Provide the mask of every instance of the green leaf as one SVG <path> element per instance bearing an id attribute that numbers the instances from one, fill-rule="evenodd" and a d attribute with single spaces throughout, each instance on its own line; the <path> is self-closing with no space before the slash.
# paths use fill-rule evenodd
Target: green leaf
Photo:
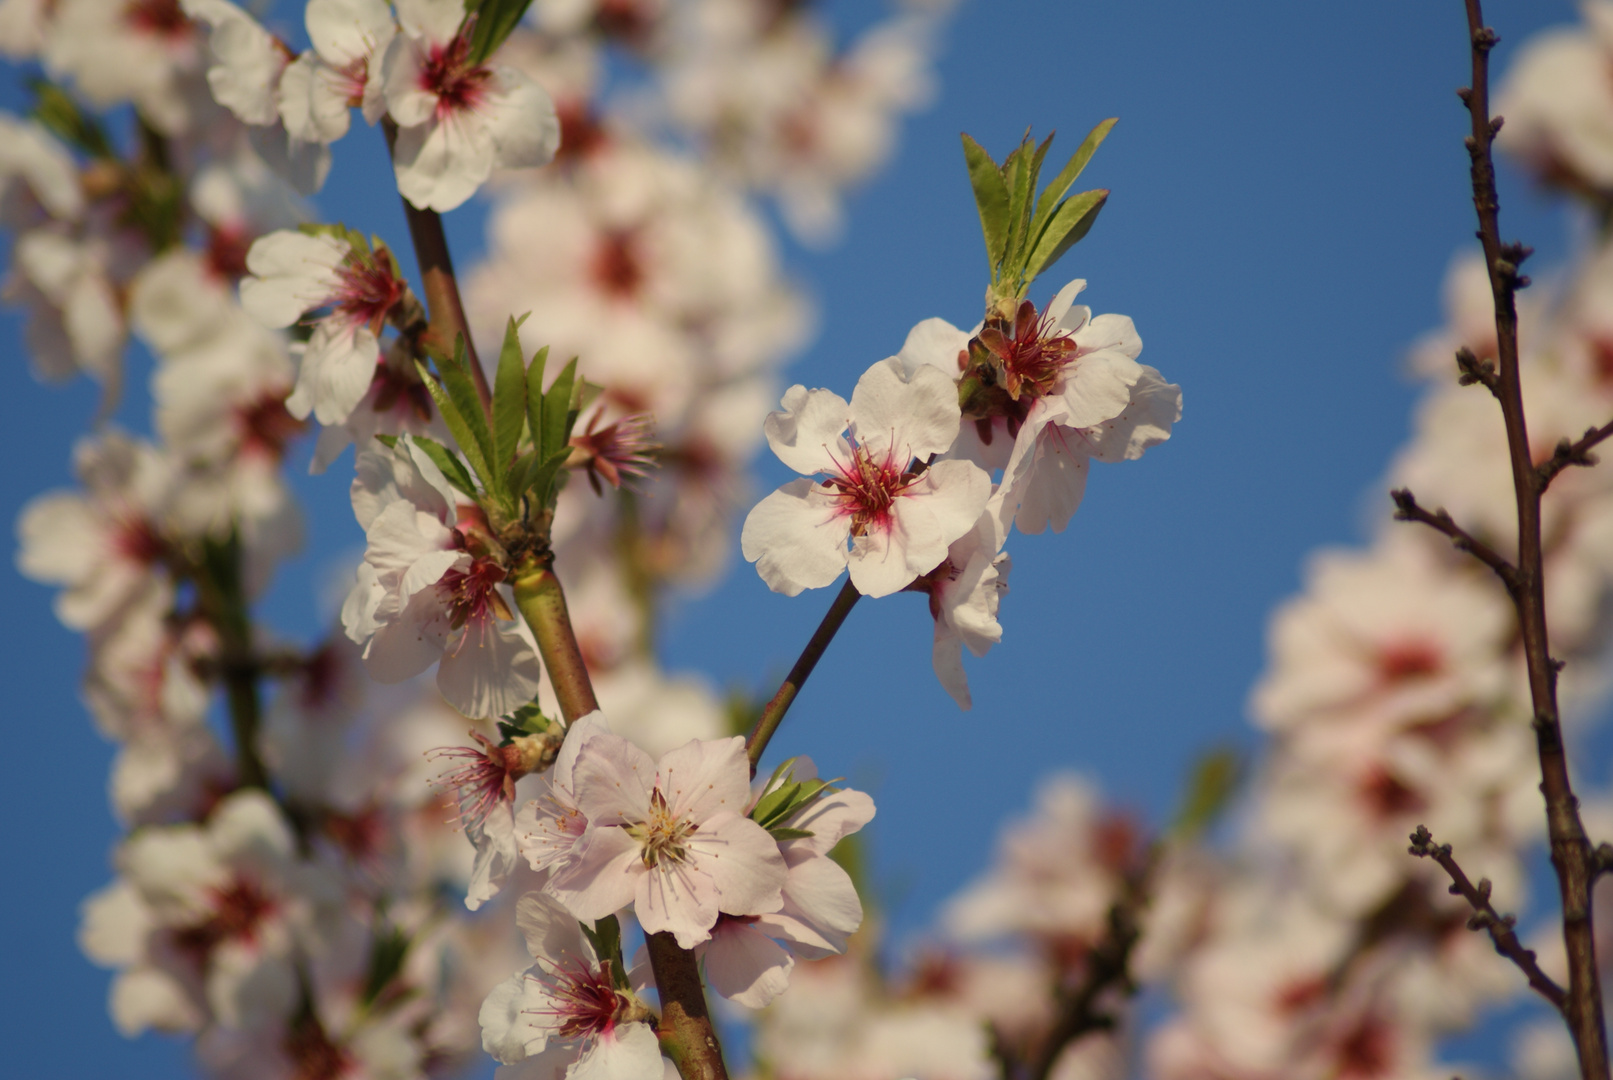
<path id="1" fill-rule="evenodd" d="M 1045 188 L 1038 199 L 1032 224 L 1032 234 L 1039 244 L 1041 236 L 1060 201 L 1082 172 L 1097 148 L 1104 140 L 1116 122 L 1116 117 L 1100 122 L 1087 136 L 1060 172 Z"/>
<path id="2" fill-rule="evenodd" d="M 1170 832 L 1176 839 L 1189 842 L 1195 840 L 1213 825 L 1235 792 L 1243 771 L 1242 761 L 1235 750 L 1224 747 L 1204 753 L 1195 763 L 1182 804 L 1170 828 Z"/>
<path id="3" fill-rule="evenodd" d="M 75 99 L 63 89 L 44 78 L 31 79 L 29 86 L 37 98 L 32 114 L 45 128 L 70 145 L 96 158 L 107 159 L 116 157 L 116 152 L 98 121 L 83 110 Z"/>
<path id="4" fill-rule="evenodd" d="M 776 840 L 783 841 L 812 837 L 816 834 L 809 830 L 781 826 L 777 826 L 768 830 L 769 834 Z"/>
<path id="5" fill-rule="evenodd" d="M 1009 193 L 1001 171 L 986 151 L 967 134 L 962 134 L 962 142 L 966 163 L 981 222 L 991 270 L 995 276 L 1004 259 L 1008 233 Z"/>
<path id="6" fill-rule="evenodd" d="M 555 722 L 542 712 L 537 699 L 535 699 L 503 717 L 500 723 L 501 728 L 507 726 L 514 728 L 520 734 L 543 734 L 550 730 Z"/>
<path id="7" fill-rule="evenodd" d="M 527 316 L 523 315 L 520 319 L 510 318 L 499 357 L 493 390 L 493 453 L 492 466 L 501 473 L 507 471 L 516 454 L 525 422 L 526 400 L 526 372 L 522 357 L 518 329 Z"/>
<path id="8" fill-rule="evenodd" d="M 366 1005 L 372 1004 L 401 971 L 411 943 L 409 938 L 397 927 L 388 925 L 377 930 L 371 944 L 368 975 L 362 1001 Z"/>
<path id="9" fill-rule="evenodd" d="M 472 30 L 469 57 L 469 64 L 481 65 L 502 45 L 520 22 L 532 0 L 483 0 L 475 8 L 476 20 Z"/>
<path id="10" fill-rule="evenodd" d="M 540 465 L 535 471 L 526 489 L 532 493 L 533 500 L 545 508 L 553 507 L 563 483 L 555 484 L 556 478 L 564 475 L 562 471 L 570 456 L 570 447 L 565 447 Z"/>
<path id="11" fill-rule="evenodd" d="M 526 375 L 526 384 L 528 428 L 534 455 L 539 462 L 543 461 L 543 381 L 548 353 L 548 346 L 541 347 L 533 358 Z"/>
<path id="12" fill-rule="evenodd" d="M 464 463 L 446 447 L 432 439 L 421 436 L 414 436 L 413 441 L 442 472 L 450 484 L 458 490 L 474 498 L 478 493 L 474 482 Z"/>
<path id="13" fill-rule="evenodd" d="M 625 966 L 623 962 L 620 924 L 613 914 L 596 922 L 591 929 L 585 922 L 579 924 L 595 951 L 596 956 L 610 965 L 614 987 L 620 990 L 629 989 Z"/>
<path id="14" fill-rule="evenodd" d="M 542 442 L 539 453 L 546 463 L 561 450 L 567 448 L 570 431 L 568 420 L 576 378 L 577 358 L 573 357 L 564 368 L 544 395 L 542 410 Z"/>
<path id="15" fill-rule="evenodd" d="M 469 461 L 471 467 L 485 482 L 486 470 L 485 459 L 480 459 L 479 444 L 471 428 L 448 392 L 422 363 L 415 361 L 419 374 L 456 443 Z"/>
<path id="16" fill-rule="evenodd" d="M 378 433 L 373 437 L 389 449 L 394 449 L 398 441 L 398 436 Z"/>
<path id="17" fill-rule="evenodd" d="M 1033 279 L 1054 263 L 1087 234 L 1109 196 L 1108 189 L 1097 189 L 1073 196 L 1058 207 L 1031 255 L 1025 270 L 1027 281 Z"/>
<path id="18" fill-rule="evenodd" d="M 1009 233 L 1001 276 L 1006 281 L 1014 281 L 1023 270 L 1028 252 L 1031 205 L 1036 179 L 1033 145 L 1027 134 L 1021 143 L 1006 159 L 1003 166 L 1004 177 L 1010 196 L 1008 213 Z"/>
<path id="19" fill-rule="evenodd" d="M 502 494 L 503 471 L 492 468 L 495 460 L 492 436 L 482 404 L 471 375 L 463 335 L 456 335 L 453 355 L 449 361 L 437 363 L 442 384 L 461 416 L 475 444 L 476 453 L 471 453 L 471 447 L 461 444 L 459 449 L 466 454 L 484 489 L 496 497 Z M 461 437 L 455 431 L 456 440 Z"/>

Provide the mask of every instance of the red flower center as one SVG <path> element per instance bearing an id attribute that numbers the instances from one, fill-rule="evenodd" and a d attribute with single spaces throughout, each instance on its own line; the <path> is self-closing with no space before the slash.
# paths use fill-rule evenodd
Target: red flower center
<path id="1" fill-rule="evenodd" d="M 473 622 L 480 628 L 486 628 L 491 616 L 510 621 L 514 617 L 496 587 L 507 578 L 506 571 L 491 557 L 484 556 L 475 559 L 468 570 L 450 569 L 439 581 L 437 587 L 449 609 L 451 625 L 455 630 Z"/>
<path id="2" fill-rule="evenodd" d="M 534 1012 L 552 1017 L 558 1036 L 563 1039 L 576 1039 L 611 1032 L 623 1002 L 614 987 L 608 971 L 602 965 L 585 963 L 568 957 L 568 963 L 554 972 L 555 985 L 550 987 L 551 1007 Z"/>
<path id="3" fill-rule="evenodd" d="M 403 298 L 406 287 L 393 270 L 389 256 L 384 252 L 378 252 L 374 260 L 356 260 L 345 263 L 337 269 L 338 283 L 334 299 L 337 311 L 357 325 L 367 326 L 373 334 L 379 335 L 390 312 Z"/>
<path id="4" fill-rule="evenodd" d="M 1052 332 L 1052 320 L 1038 317 L 1034 305 L 1023 301 L 1011 326 L 1003 320 L 994 320 L 982 329 L 978 339 L 1000 362 L 1003 372 L 1003 384 L 1012 399 L 1028 398 L 1033 400 L 1050 393 L 1061 370 L 1075 357 L 1076 343 L 1066 334 Z"/>
<path id="5" fill-rule="evenodd" d="M 470 64 L 469 59 L 470 42 L 462 33 L 444 45 L 432 45 L 419 73 L 419 87 L 437 97 L 437 116 L 440 121 L 453 113 L 473 110 L 483 101 L 492 72 L 484 66 Z"/>
<path id="6" fill-rule="evenodd" d="M 845 463 L 836 462 L 838 475 L 831 476 L 824 481 L 838 505 L 839 513 L 852 517 L 851 536 L 862 536 L 871 528 L 889 530 L 891 523 L 891 511 L 895 502 L 917 478 L 917 474 L 905 471 L 906 462 L 895 461 L 894 450 L 887 450 L 883 460 L 876 461 L 865 447 L 858 445 L 853 448 L 851 460 Z"/>

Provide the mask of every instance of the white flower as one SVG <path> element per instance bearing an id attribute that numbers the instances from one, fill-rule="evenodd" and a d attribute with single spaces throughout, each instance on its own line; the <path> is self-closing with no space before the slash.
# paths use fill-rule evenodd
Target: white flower
<path id="1" fill-rule="evenodd" d="M 215 100 L 229 109 L 245 124 L 271 125 L 278 117 L 278 83 L 291 57 L 288 49 L 250 15 L 228 0 L 179 0 L 185 14 L 212 27 L 208 42 L 212 60 L 207 71 L 207 80 Z"/>
<path id="2" fill-rule="evenodd" d="M 550 161 L 559 145 L 559 125 L 552 101 L 542 88 L 514 68 L 470 64 L 468 57 L 470 41 L 463 27 L 464 7 L 458 0 L 399 0 L 398 17 L 404 33 L 394 38 L 383 61 L 386 107 L 400 128 L 393 151 L 399 190 L 410 203 L 423 209 L 450 211 L 470 197 L 496 168 L 534 167 Z"/>
<path id="3" fill-rule="evenodd" d="M 351 107 L 360 106 L 367 122 L 375 123 L 385 111 L 381 73 L 382 59 L 397 30 L 390 9 L 383 0 L 310 0 L 304 15 L 312 47 L 289 66 L 281 80 L 280 114 L 290 138 L 304 143 L 328 145 L 348 133 Z"/>
<path id="4" fill-rule="evenodd" d="M 692 742 L 663 756 L 658 763 L 619 735 L 599 734 L 584 742 L 572 775 L 577 804 L 589 823 L 572 859 L 552 874 L 546 889 L 580 920 L 595 921 L 631 903 L 645 933 L 672 932 L 683 949 L 707 940 L 720 912 L 736 915 L 757 915 L 779 910 L 787 870 L 776 842 L 764 829 L 743 815 L 749 800 L 749 767 L 741 738 Z"/>
<path id="5" fill-rule="evenodd" d="M 955 384 L 937 370 L 923 366 L 906 375 L 894 357 L 870 368 L 859 381 L 850 404 L 830 391 L 792 387 L 783 398 L 784 411 L 769 415 L 765 428 L 770 445 L 787 466 L 805 474 L 827 473 L 827 480 L 794 480 L 760 502 L 746 518 L 741 540 L 743 553 L 773 590 L 790 595 L 831 584 L 848 565 L 852 582 L 864 595 L 880 597 L 902 589 L 946 559 L 947 546 L 974 527 L 992 492 L 988 474 L 970 461 L 946 460 L 923 467 L 928 458 L 945 452 L 957 438 L 960 415 Z"/>
<path id="6" fill-rule="evenodd" d="M 302 419 L 312 413 L 324 426 L 345 422 L 371 387 L 381 355 L 380 334 L 390 313 L 408 293 L 389 251 L 361 249 L 334 235 L 282 230 L 257 239 L 247 256 L 247 267 L 253 276 L 243 279 L 240 289 L 243 307 L 269 327 L 287 327 L 312 311 L 331 308 L 330 314 L 316 320 L 302 357 L 296 385 L 287 402 L 288 411 Z"/>
<path id="7" fill-rule="evenodd" d="M 368 545 L 358 581 L 343 608 L 343 625 L 349 637 L 363 645 L 366 670 L 380 682 L 398 682 L 414 677 L 439 660 L 437 687 L 454 707 L 472 717 L 492 717 L 510 713 L 536 696 L 540 669 L 535 651 L 505 596 L 505 570 L 496 555 L 485 548 L 485 524 L 460 515 L 476 508 L 455 506 L 457 497 L 434 463 L 404 435 L 393 449 L 369 449 L 360 453 L 351 496 L 356 516 L 368 535 Z"/>
<path id="8" fill-rule="evenodd" d="M 485 1050 L 505 1065 L 526 1064 L 515 1075 L 549 1080 L 563 1075 L 569 1080 L 659 1080 L 664 1074 L 658 1041 L 647 1021 L 651 1015 L 633 993 L 616 985 L 608 958 L 598 957 L 574 918 L 551 898 L 530 892 L 518 901 L 516 918 L 535 964 L 494 987 L 478 1013 Z"/>
<path id="9" fill-rule="evenodd" d="M 972 702 L 962 662 L 962 651 L 965 645 L 974 656 L 981 657 L 1002 638 L 1002 628 L 997 619 L 1001 595 L 1008 590 L 1007 579 L 1012 560 L 1000 549 L 1007 533 L 994 498 L 974 528 L 950 545 L 947 558 L 921 580 L 920 587 L 929 594 L 931 612 L 935 622 L 932 662 L 939 681 L 962 709 L 970 709 Z"/>

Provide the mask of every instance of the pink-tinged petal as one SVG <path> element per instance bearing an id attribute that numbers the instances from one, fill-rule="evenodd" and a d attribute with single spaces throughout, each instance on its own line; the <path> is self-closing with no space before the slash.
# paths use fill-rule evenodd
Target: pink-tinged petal
<path id="1" fill-rule="evenodd" d="M 581 1056 L 566 1074 L 566 1080 L 663 1080 L 665 1074 L 658 1040 L 648 1024 L 635 1022 L 619 1026 L 610 1032 L 601 1034 L 593 1044 L 585 1048 Z"/>
<path id="2" fill-rule="evenodd" d="M 606 732 L 588 739 L 577 757 L 572 776 L 573 789 L 579 806 L 593 823 L 604 826 L 644 822 L 647 818 L 656 775 L 656 764 L 644 751 L 626 739 Z"/>
<path id="3" fill-rule="evenodd" d="M 633 903 L 638 887 L 638 880 L 647 874 L 642 862 L 640 843 L 621 828 L 591 825 L 580 842 L 572 862 L 554 873 L 546 886 L 547 891 L 579 920 L 592 923 Z"/>
<path id="4" fill-rule="evenodd" d="M 1082 356 L 1066 369 L 1058 391 L 1067 411 L 1066 424 L 1079 428 L 1089 427 L 1120 416 L 1132 402 L 1132 389 L 1143 375 L 1143 368 L 1136 361 L 1117 351 L 1101 351 Z"/>
<path id="5" fill-rule="evenodd" d="M 719 913 L 719 892 L 713 880 L 704 870 L 707 860 L 701 860 L 699 867 L 688 860 L 678 862 L 664 859 L 638 877 L 633 911 L 645 933 L 671 932 L 681 948 L 690 949 L 707 939 Z"/>
<path id="6" fill-rule="evenodd" d="M 703 950 L 704 967 L 708 985 L 719 994 L 749 1008 L 763 1008 L 786 989 L 794 964 L 794 956 L 752 924 L 737 920 L 721 919 Z"/>
<path id="7" fill-rule="evenodd" d="M 288 411 L 300 420 L 312 412 L 321 425 L 330 426 L 345 422 L 369 390 L 380 355 L 379 341 L 369 327 L 354 327 L 336 316 L 321 321 L 306 345 L 293 391 L 286 403 Z"/>
<path id="8" fill-rule="evenodd" d="M 586 1044 L 582 1040 L 550 1041 L 541 1051 L 512 1064 L 502 1064 L 494 1070 L 493 1080 L 572 1080 L 571 1072 L 580 1058 Z"/>
<path id="9" fill-rule="evenodd" d="M 400 129 L 394 148 L 395 173 L 400 193 L 416 207 L 444 212 L 457 208 L 473 195 L 490 174 L 494 163 L 494 144 L 492 134 L 479 116 L 463 111 L 455 111 L 439 115 L 424 123 Z"/>
<path id="10" fill-rule="evenodd" d="M 241 303 L 255 319 L 270 327 L 286 327 L 297 321 L 304 313 L 327 304 L 338 284 L 337 268 L 351 251 L 347 244 L 327 235 L 310 235 L 292 230 L 280 230 L 258 238 L 247 252 L 247 266 L 250 276 L 243 279 L 240 286 Z"/>
<path id="11" fill-rule="evenodd" d="M 882 461 L 890 451 L 895 467 L 904 469 L 912 458 L 926 460 L 931 455 L 945 453 L 957 439 L 961 418 L 955 376 L 949 376 L 933 366 L 920 366 L 905 376 L 901 360 L 893 356 L 869 368 L 860 378 L 851 400 L 854 434 L 873 460 Z"/>
<path id="12" fill-rule="evenodd" d="M 578 921 L 567 909 L 550 897 L 538 892 L 529 892 L 522 895 L 516 906 L 516 922 L 523 935 L 530 955 L 539 960 L 546 960 L 562 965 L 567 958 L 575 958 L 587 965 L 593 965 L 597 959 L 592 946 L 581 931 Z"/>
<path id="13" fill-rule="evenodd" d="M 480 629 L 474 620 L 463 628 L 459 641 L 444 654 L 438 671 L 437 686 L 445 699 L 464 715 L 490 719 L 511 713 L 537 696 L 541 675 L 541 666 L 536 652 L 522 637 L 514 625 L 488 618 Z"/>
<path id="14" fill-rule="evenodd" d="M 556 786 L 562 788 L 569 796 L 574 794 L 573 778 L 576 760 L 584 744 L 595 736 L 613 734 L 602 712 L 597 710 L 578 718 L 566 730 L 565 737 L 550 773 Z"/>
<path id="15" fill-rule="evenodd" d="M 425 590 L 416 594 L 400 614 L 381 625 L 369 642 L 364 653 L 365 669 L 371 677 L 382 683 L 402 682 L 419 674 L 441 657 L 450 629 L 448 612 L 433 590 Z"/>
<path id="16" fill-rule="evenodd" d="M 480 1007 L 478 1021 L 481 1028 L 483 1049 L 497 1061 L 507 1064 L 518 1062 L 541 1052 L 548 1041 L 549 1029 L 537 1022 L 537 1009 L 542 1007 L 541 996 L 532 992 L 532 982 L 525 971 L 514 975 L 495 986 Z"/>
<path id="17" fill-rule="evenodd" d="M 662 756 L 658 766 L 657 785 L 666 799 L 673 817 L 701 823 L 724 811 L 743 814 L 748 803 L 750 769 L 743 738 L 737 736 L 727 739 L 711 740 L 696 739 Z"/>
<path id="18" fill-rule="evenodd" d="M 1080 327 L 1089 315 L 1085 309 L 1079 309 L 1079 313 L 1073 318 L 1065 318 L 1070 312 L 1075 298 L 1086 286 L 1086 279 L 1074 279 L 1063 286 L 1043 311 L 1043 318 L 1050 320 L 1056 329 L 1062 331 L 1072 331 Z"/>
<path id="19" fill-rule="evenodd" d="M 1043 428 L 1034 445 L 1034 453 L 1024 476 L 1015 480 L 1010 497 L 1018 504 L 1013 523 L 1022 532 L 1035 536 L 1051 525 L 1054 532 L 1062 532 L 1080 504 L 1090 466 L 1087 443 L 1079 432 L 1059 424 L 1050 424 Z"/>
<path id="20" fill-rule="evenodd" d="M 933 464 L 895 505 L 899 516 L 904 506 L 922 504 L 932 517 L 942 545 L 949 546 L 975 528 L 992 494 L 992 484 L 988 473 L 970 461 L 946 460 Z M 920 562 L 928 562 L 920 574 L 939 564 L 940 558 L 929 563 L 927 551 L 923 559 L 910 559 L 910 565 L 915 566 Z"/>
<path id="21" fill-rule="evenodd" d="M 786 391 L 781 401 L 782 411 L 771 412 L 764 422 L 764 432 L 771 448 L 784 464 L 805 476 L 832 470 L 836 462 L 849 460 L 852 452 L 842 435 L 850 424 L 851 408 L 839 395 L 824 389 L 807 390 L 804 386 L 796 385 Z"/>
<path id="22" fill-rule="evenodd" d="M 757 565 L 758 573 L 772 590 L 792 597 L 807 589 L 831 585 L 847 567 L 846 542 L 850 534 L 850 518 L 839 513 L 838 507 L 813 481 L 803 478 L 786 484 L 757 504 L 747 517 L 742 530 L 741 545 L 744 557 Z"/>
<path id="23" fill-rule="evenodd" d="M 858 929 L 863 917 L 863 910 L 852 880 L 841 866 L 826 856 L 815 855 L 791 866 L 785 888 L 785 907 L 782 911 L 813 926 L 836 952 L 843 951 L 848 937 Z"/>
<path id="24" fill-rule="evenodd" d="M 465 18 L 465 9 L 460 0 L 395 0 L 398 22 L 409 35 L 423 39 L 432 44 L 445 44 L 454 37 Z"/>
<path id="25" fill-rule="evenodd" d="M 373 54 L 388 43 L 395 33 L 395 26 L 390 8 L 383 0 L 310 0 L 306 8 L 305 23 L 311 44 L 323 61 L 339 67 Z"/>
<path id="26" fill-rule="evenodd" d="M 782 846 L 786 856 L 793 864 L 797 851 L 811 851 L 824 856 L 846 836 L 858 831 L 875 817 L 875 806 L 871 797 L 864 792 L 848 789 L 843 789 L 824 796 L 793 816 L 788 823 L 790 827 L 811 831 L 813 836 L 788 841 Z"/>
<path id="27" fill-rule="evenodd" d="M 347 79 L 342 73 L 326 65 L 311 51 L 302 54 L 283 73 L 280 84 L 279 115 L 288 135 L 298 142 L 324 145 L 337 141 L 348 132 L 351 120 L 351 107 L 348 102 Z"/>
<path id="28" fill-rule="evenodd" d="M 939 544 L 933 518 L 921 506 L 903 506 L 899 499 L 891 526 L 870 528 L 866 533 L 853 539 L 847 563 L 851 582 L 865 597 L 878 598 L 901 591 L 921 573 L 910 569 L 909 544 L 914 539 L 908 533 L 916 528 L 920 556 L 939 547 L 940 553 L 932 567 L 945 557 L 945 544 Z"/>
<path id="29" fill-rule="evenodd" d="M 383 56 L 381 70 L 384 97 L 389 115 L 404 129 L 426 124 L 435 117 L 438 96 L 423 87 L 421 56 L 415 43 L 408 37 L 400 35 L 392 39 Z"/>
<path id="30" fill-rule="evenodd" d="M 1092 458 L 1109 463 L 1137 459 L 1147 449 L 1169 438 L 1173 425 L 1182 416 L 1182 400 L 1180 386 L 1166 383 L 1156 370 L 1144 364 L 1142 376 L 1132 390 L 1133 400 L 1119 416 L 1085 431 Z"/>
<path id="31" fill-rule="evenodd" d="M 687 841 L 690 853 L 715 886 L 722 911 L 735 915 L 755 915 L 777 910 L 782 902 L 781 890 L 788 870 L 776 840 L 757 823 L 736 813 L 722 812 L 703 824 Z"/>
<path id="32" fill-rule="evenodd" d="M 540 167 L 552 160 L 559 145 L 560 127 L 553 101 L 545 90 L 522 73 L 512 68 L 494 68 L 488 84 L 489 97 L 478 111 L 486 123 L 494 147 L 494 166 L 501 168 Z"/>
<path id="33" fill-rule="evenodd" d="M 967 711 L 972 708 L 972 699 L 962 661 L 962 640 L 955 628 L 944 619 L 936 619 L 932 648 L 932 666 L 941 685 L 953 699 L 960 709 Z"/>
<path id="34" fill-rule="evenodd" d="M 972 335 L 955 327 L 943 318 L 929 318 L 912 327 L 897 356 L 906 372 L 911 372 L 922 366 L 932 366 L 951 379 L 956 379 L 960 372 L 959 355 L 966 352 L 969 339 Z"/>
<path id="35" fill-rule="evenodd" d="M 1132 319 L 1128 316 L 1117 314 L 1103 314 L 1094 318 L 1072 336 L 1082 354 L 1099 351 L 1111 351 L 1135 360 L 1142 350 L 1142 343 Z"/>
<path id="36" fill-rule="evenodd" d="M 465 901 L 466 907 L 473 912 L 500 891 L 503 883 L 516 866 L 519 856 L 515 841 L 513 813 L 507 803 L 495 807 L 479 822 L 468 826 L 467 833 L 476 851 Z"/>
<path id="37" fill-rule="evenodd" d="M 462 569 L 470 565 L 471 559 L 461 551 L 428 551 L 415 560 L 399 578 L 397 589 L 400 599 L 406 601 L 413 598 L 417 593 L 434 590 L 448 570 L 457 568 Z M 428 515 L 416 515 L 423 518 Z"/>

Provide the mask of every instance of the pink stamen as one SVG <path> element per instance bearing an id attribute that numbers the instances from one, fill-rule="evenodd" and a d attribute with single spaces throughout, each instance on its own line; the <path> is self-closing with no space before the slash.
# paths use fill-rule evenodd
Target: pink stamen
<path id="1" fill-rule="evenodd" d="M 552 1004 L 550 1008 L 531 1010 L 534 1014 L 553 1017 L 552 1025 L 561 1039 L 578 1039 L 612 1032 L 623 1003 L 614 986 L 608 970 L 602 965 L 586 963 L 569 957 L 550 974 L 555 984 L 547 988 Z"/>
<path id="2" fill-rule="evenodd" d="M 887 530 L 891 527 L 891 511 L 896 499 L 902 496 L 917 478 L 917 474 L 905 471 L 906 462 L 896 461 L 894 448 L 887 450 L 883 461 L 876 461 L 861 444 L 853 447 L 850 462 L 834 462 L 837 473 L 824 481 L 837 505 L 839 514 L 852 517 L 851 536 L 862 536 L 872 527 Z"/>
<path id="3" fill-rule="evenodd" d="M 482 750 L 471 747 L 439 747 L 428 752 L 427 757 L 433 759 L 444 758 L 459 759 L 466 762 L 439 777 L 436 783 L 452 795 L 457 805 L 462 826 L 468 829 L 480 825 L 493 810 L 502 803 L 514 803 L 514 782 L 520 776 L 519 753 L 512 748 L 499 747 L 480 734 L 471 731 L 471 737 L 482 744 Z"/>
<path id="4" fill-rule="evenodd" d="M 470 40 L 461 33 L 445 45 L 432 45 L 419 74 L 419 87 L 437 97 L 436 113 L 440 122 L 454 113 L 475 110 L 486 97 L 486 85 L 492 77 L 492 71 L 485 66 L 469 64 Z"/>

